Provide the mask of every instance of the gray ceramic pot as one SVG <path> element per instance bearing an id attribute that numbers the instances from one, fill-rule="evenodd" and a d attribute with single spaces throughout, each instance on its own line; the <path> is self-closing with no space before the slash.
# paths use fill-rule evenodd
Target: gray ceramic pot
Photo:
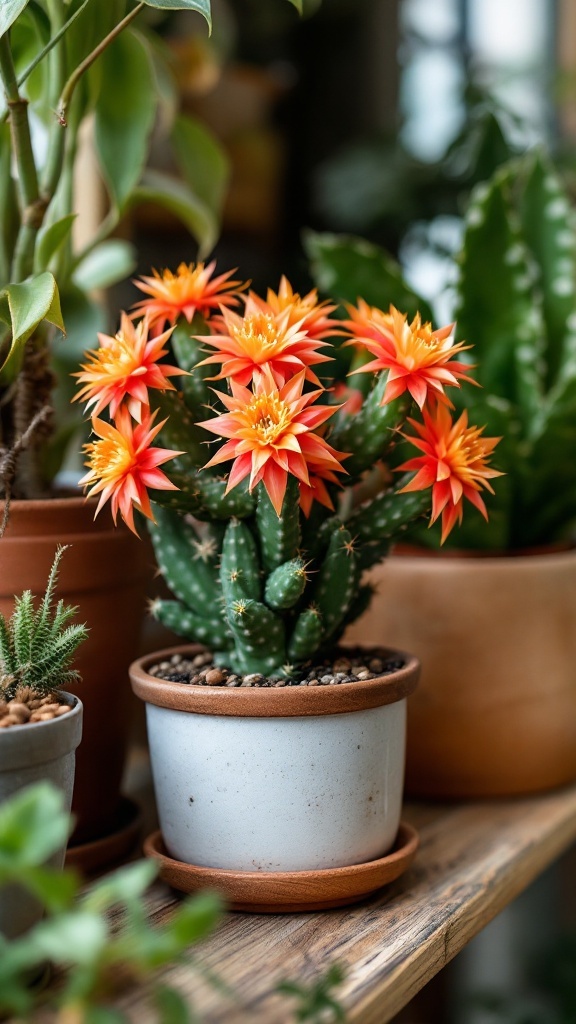
<path id="1" fill-rule="evenodd" d="M 60 693 L 60 697 L 72 706 L 72 712 L 49 721 L 13 727 L 0 731 L 0 804 L 22 789 L 36 782 L 49 780 L 63 792 L 68 810 L 71 806 L 75 765 L 75 752 L 81 738 L 83 706 L 79 699 L 71 694 Z M 36 900 L 15 885 L 0 889 L 0 931 L 6 938 L 14 938 L 28 930 L 41 916 L 41 908 Z M 50 866 L 62 867 L 65 853 L 63 849 L 50 860 Z"/>

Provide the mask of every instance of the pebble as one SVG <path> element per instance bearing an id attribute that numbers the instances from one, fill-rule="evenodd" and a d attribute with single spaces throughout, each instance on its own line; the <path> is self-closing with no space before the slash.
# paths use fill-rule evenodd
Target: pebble
<path id="1" fill-rule="evenodd" d="M 225 680 L 225 676 L 221 669 L 215 668 L 208 671 L 205 676 L 205 680 L 206 684 L 211 685 L 222 685 Z"/>

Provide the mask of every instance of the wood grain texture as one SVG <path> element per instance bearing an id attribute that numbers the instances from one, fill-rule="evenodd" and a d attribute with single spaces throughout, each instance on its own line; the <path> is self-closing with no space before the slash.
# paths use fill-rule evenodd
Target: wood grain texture
<path id="1" fill-rule="evenodd" d="M 347 977 L 338 994 L 351 1022 L 359 1024 L 386 1024 L 468 941 L 576 839 L 576 786 L 544 797 L 510 801 L 452 805 L 406 805 L 403 816 L 419 829 L 421 845 L 414 863 L 406 874 L 376 897 L 354 907 L 307 914 L 273 915 L 227 914 L 215 935 L 192 952 L 188 961 L 163 970 L 164 981 L 181 989 L 206 1024 L 287 1024 L 292 1020 L 290 1000 L 274 992 L 279 980 L 289 978 L 310 983 L 336 961 L 344 966 Z M 145 989 L 132 989 L 116 1002 L 139 1024 L 150 1024 L 155 1018 Z M 169 915 L 179 897 L 160 882 L 153 887 L 147 900 L 151 917 L 159 921 Z M 231 999 L 209 987 L 192 964 L 193 959 L 218 974 L 235 993 Z"/>

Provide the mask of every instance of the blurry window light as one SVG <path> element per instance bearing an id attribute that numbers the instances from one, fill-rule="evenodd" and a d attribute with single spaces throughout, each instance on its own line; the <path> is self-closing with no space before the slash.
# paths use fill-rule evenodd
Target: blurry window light
<path id="1" fill-rule="evenodd" d="M 433 0 L 401 0 L 400 17 L 402 36 L 400 59 L 403 66 L 400 90 L 400 104 L 403 123 L 401 138 L 407 149 L 422 160 L 433 160 L 440 156 L 462 123 L 464 116 L 462 85 L 471 74 L 477 82 L 525 122 L 526 128 L 521 141 L 527 145 L 549 136 L 553 123 L 550 82 L 554 56 L 553 43 L 556 0 Z"/>

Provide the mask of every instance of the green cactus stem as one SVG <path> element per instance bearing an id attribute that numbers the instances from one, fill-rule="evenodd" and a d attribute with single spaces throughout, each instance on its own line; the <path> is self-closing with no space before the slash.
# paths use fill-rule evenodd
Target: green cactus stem
<path id="1" fill-rule="evenodd" d="M 220 651 L 227 651 L 231 648 L 233 641 L 232 635 L 217 605 L 213 606 L 212 613 L 209 617 L 203 617 L 180 601 L 157 599 L 150 603 L 150 612 L 154 619 L 184 638 L 193 641 L 204 644 L 215 652 Z"/>
<path id="2" fill-rule="evenodd" d="M 288 643 L 288 657 L 290 662 L 297 664 L 309 658 L 321 647 L 323 636 L 323 622 L 318 608 L 313 605 L 301 612 L 297 619 Z"/>
<path id="3" fill-rule="evenodd" d="M 227 607 L 227 619 L 235 638 L 235 646 L 230 658 L 230 664 L 234 671 L 244 673 L 278 674 L 282 665 L 286 663 L 284 625 L 283 620 L 259 601 L 242 599 Z"/>
<path id="4" fill-rule="evenodd" d="M 220 568 L 220 578 L 223 597 L 227 607 L 242 599 L 261 600 L 261 585 L 258 554 L 255 541 L 248 526 L 240 520 L 232 519 L 227 527 L 224 535 Z"/>
<path id="5" fill-rule="evenodd" d="M 313 600 L 320 613 L 323 626 L 323 637 L 324 643 L 333 636 L 344 619 L 353 597 L 358 581 L 357 562 L 352 535 L 343 525 L 333 531 L 325 558 L 320 567 L 313 590 Z"/>
<path id="6" fill-rule="evenodd" d="M 269 572 L 297 556 L 301 540 L 299 508 L 299 491 L 298 482 L 294 476 L 288 476 L 286 491 L 280 516 L 278 516 L 263 485 L 259 484 L 257 490 L 258 494 L 256 512 L 256 520 L 260 541 L 262 562 L 265 570 Z"/>
<path id="7" fill-rule="evenodd" d="M 186 405 L 182 393 L 174 390 L 168 390 L 163 392 L 159 391 L 155 400 L 155 405 L 159 411 L 156 418 L 157 423 L 166 420 L 159 435 L 163 447 L 183 452 L 183 455 L 172 461 L 171 466 L 176 470 L 187 472 L 203 466 L 207 460 L 206 436 L 204 431 L 196 425 L 194 417 Z"/>
<path id="8" fill-rule="evenodd" d="M 277 567 L 267 578 L 265 589 L 265 603 L 274 610 L 286 610 L 292 608 L 303 594 L 307 581 L 306 564 L 302 558 L 298 557 Z"/>
<path id="9" fill-rule="evenodd" d="M 179 320 L 171 337 L 171 342 L 179 368 L 187 370 L 189 375 L 179 378 L 179 386 L 182 391 L 186 405 L 196 421 L 202 417 L 204 407 L 210 405 L 212 398 L 211 386 L 208 382 L 208 378 L 214 375 L 213 367 L 197 365 L 205 356 L 202 342 L 191 335 L 208 334 L 207 324 L 201 316 L 196 315 L 191 324 L 184 320 Z"/>
<path id="10" fill-rule="evenodd" d="M 204 614 L 202 610 L 220 600 L 221 593 L 217 565 L 217 548 L 213 540 L 208 536 L 201 538 L 192 525 L 182 519 L 179 514 L 169 509 L 158 507 L 156 511 L 156 524 L 149 523 L 149 530 L 157 562 L 161 572 L 176 597 L 191 609 L 197 609 L 200 614 Z"/>
<path id="11" fill-rule="evenodd" d="M 380 494 L 359 506 L 346 521 L 346 526 L 356 540 L 358 565 L 361 570 L 369 568 L 384 558 L 388 552 L 390 541 L 405 530 L 416 520 L 430 510 L 431 497 L 429 490 L 401 493 L 401 488 L 407 484 L 411 474 L 399 479 L 395 487 Z"/>
<path id="12" fill-rule="evenodd" d="M 358 415 L 347 417 L 345 422 L 337 426 L 330 436 L 330 443 L 339 451 L 352 453 L 343 463 L 351 481 L 356 479 L 379 460 L 386 459 L 396 439 L 397 433 L 403 424 L 409 411 L 411 403 L 409 396 L 404 395 L 385 405 L 381 404 L 386 386 L 388 374 L 383 372 L 378 378 L 374 387 L 366 399 Z M 346 477 L 346 485 L 350 481 Z"/>

